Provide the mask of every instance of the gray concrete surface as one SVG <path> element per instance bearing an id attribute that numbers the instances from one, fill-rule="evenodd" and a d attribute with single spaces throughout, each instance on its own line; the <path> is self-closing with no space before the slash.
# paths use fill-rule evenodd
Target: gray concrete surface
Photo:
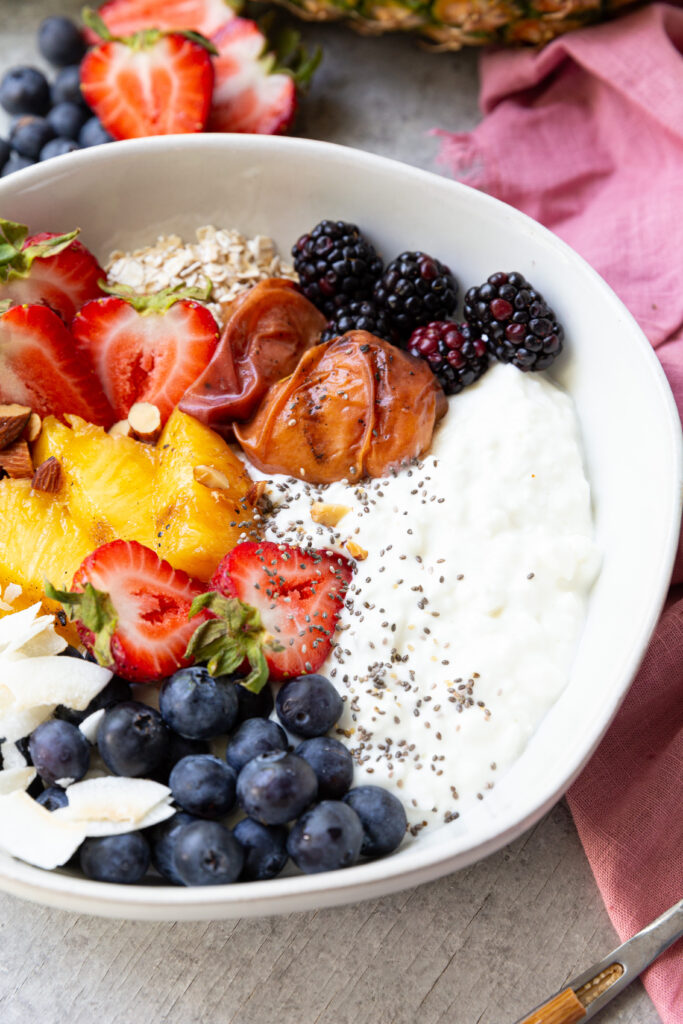
<path id="1" fill-rule="evenodd" d="M 617 943 L 565 803 L 561 803 L 529 833 L 487 860 L 442 880 L 391 897 L 345 908 L 269 919 L 193 924 L 154 924 L 109 921 L 50 910 L 0 895 L 0 1020 L 5 1024 L 139 1024 L 387 1024 L 509 1024 Z M 298 134 L 353 145 L 432 169 L 436 143 L 425 135 L 433 125 L 468 131 L 478 120 L 476 58 L 473 53 L 429 55 L 410 38 L 361 39 L 342 27 L 304 27 L 305 38 L 323 44 L 326 57 L 310 94 L 301 104 Z M 38 62 L 33 32 L 47 13 L 78 12 L 80 0 L 0 0 L 0 71 L 17 62 Z M 656 1024 L 659 1018 L 640 983 L 633 984 L 599 1017 L 601 1024 Z"/>

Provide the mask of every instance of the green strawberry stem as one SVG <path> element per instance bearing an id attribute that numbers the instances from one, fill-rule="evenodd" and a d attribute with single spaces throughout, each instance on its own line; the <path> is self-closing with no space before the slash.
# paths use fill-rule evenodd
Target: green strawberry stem
<path id="1" fill-rule="evenodd" d="M 114 667 L 114 660 L 111 651 L 111 639 L 116 629 L 118 617 L 108 594 L 98 590 L 87 582 L 83 592 L 58 591 L 49 581 L 45 581 L 45 593 L 48 597 L 61 603 L 64 607 L 70 621 L 76 620 L 95 635 L 95 644 L 92 652 L 100 665 L 109 668 Z"/>
<path id="2" fill-rule="evenodd" d="M 280 651 L 284 649 L 272 639 L 263 626 L 259 610 L 234 598 L 228 598 L 216 592 L 208 592 L 195 598 L 190 609 L 190 619 L 204 609 L 216 616 L 204 622 L 194 632 L 184 656 L 205 663 L 210 676 L 228 674 L 238 671 L 244 660 L 248 660 L 251 670 L 246 677 L 240 680 L 241 685 L 255 693 L 260 692 L 267 682 L 269 673 L 264 650 Z"/>
<path id="3" fill-rule="evenodd" d="M 79 229 L 41 241 L 26 248 L 21 248 L 28 236 L 28 226 L 0 218 L 0 283 L 6 283 L 14 279 L 28 277 L 34 259 L 55 255 L 69 246 L 79 233 Z"/>
<path id="4" fill-rule="evenodd" d="M 300 33 L 292 28 L 284 28 L 275 39 L 275 46 L 272 54 L 274 66 L 271 73 L 283 73 L 289 75 L 300 90 L 305 90 L 310 84 L 312 77 L 322 60 L 322 49 L 318 46 L 309 54 L 302 42 Z"/>
<path id="5" fill-rule="evenodd" d="M 103 42 L 117 42 L 128 46 L 135 50 L 141 50 L 154 46 L 161 38 L 171 35 L 180 35 L 202 46 L 212 55 L 217 55 L 218 51 L 213 43 L 203 35 L 193 30 L 186 29 L 162 30 L 155 28 L 143 29 L 129 36 L 116 36 L 111 33 L 101 16 L 93 9 L 86 7 L 82 11 L 82 19 L 86 26 L 98 35 Z"/>
<path id="6" fill-rule="evenodd" d="M 134 289 L 122 284 L 109 285 L 106 281 L 97 281 L 100 289 L 110 295 L 124 299 L 138 312 L 142 314 L 163 314 L 178 301 L 185 299 L 207 302 L 211 298 L 212 290 L 212 283 L 209 278 L 205 277 L 205 287 L 188 287 L 178 286 L 150 294 L 138 294 Z"/>

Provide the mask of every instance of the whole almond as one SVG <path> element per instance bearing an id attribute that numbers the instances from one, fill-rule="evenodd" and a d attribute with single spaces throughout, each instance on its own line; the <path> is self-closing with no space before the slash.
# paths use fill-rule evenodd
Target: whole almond
<path id="1" fill-rule="evenodd" d="M 0 452 L 0 469 L 4 470 L 9 476 L 16 479 L 27 478 L 32 478 L 33 474 L 33 465 L 29 448 L 27 442 L 23 440 L 18 440 Z"/>
<path id="2" fill-rule="evenodd" d="M 48 493 L 53 493 L 59 490 L 61 483 L 62 472 L 60 463 L 56 457 L 52 456 L 40 464 L 36 469 L 33 475 L 32 482 L 32 489 Z"/>
<path id="3" fill-rule="evenodd" d="M 137 440 L 148 443 L 155 443 L 161 432 L 162 427 L 160 411 L 153 403 L 141 402 L 133 405 L 129 411 L 128 418 L 133 437 Z"/>
<path id="4" fill-rule="evenodd" d="M 31 416 L 31 408 L 15 403 L 9 404 L 0 404 L 0 449 L 4 449 L 15 442 L 22 434 Z"/>

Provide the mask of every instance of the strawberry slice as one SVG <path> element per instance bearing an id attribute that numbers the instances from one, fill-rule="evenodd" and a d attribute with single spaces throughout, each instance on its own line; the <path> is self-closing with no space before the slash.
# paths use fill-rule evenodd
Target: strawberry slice
<path id="1" fill-rule="evenodd" d="M 46 303 L 68 322 L 85 302 L 102 294 L 98 282 L 106 276 L 97 260 L 85 246 L 75 239 L 79 229 L 63 234 L 44 232 L 30 236 L 25 225 L 0 219 L 0 300 L 9 300 L 14 304 Z"/>
<path id="2" fill-rule="evenodd" d="M 236 598 L 258 610 L 263 630 L 263 651 L 272 679 L 279 680 L 317 671 L 330 653 L 333 636 L 352 574 L 351 562 L 342 555 L 322 550 L 307 551 L 288 545 L 269 542 L 245 542 L 238 545 L 224 557 L 209 584 L 211 588 L 227 598 Z M 203 605 L 214 611 L 219 610 L 207 600 Z"/>
<path id="3" fill-rule="evenodd" d="M 204 589 L 204 585 L 159 558 L 155 552 L 134 541 L 115 540 L 98 548 L 86 558 L 74 576 L 72 591 L 58 591 L 47 583 L 46 595 L 61 602 L 76 625 L 82 641 L 101 664 L 112 668 L 120 675 L 133 682 L 158 683 L 188 663 L 184 653 L 199 620 L 189 621 L 189 614 L 193 601 Z"/>
<path id="4" fill-rule="evenodd" d="M 115 418 L 87 356 L 78 351 L 73 336 L 56 312 L 44 305 L 12 306 L 0 314 L 0 402 L 27 405 L 42 417 L 51 414 L 58 416 L 71 413 L 107 428 Z"/>
<path id="5" fill-rule="evenodd" d="M 209 51 L 214 52 L 214 47 L 207 40 L 193 32 L 164 32 L 155 28 L 144 30 L 128 37 L 113 37 L 99 17 L 90 12 L 87 21 L 105 41 L 89 50 L 81 64 L 81 90 L 86 101 L 115 140 L 159 135 L 201 132 L 205 126 L 210 108 L 214 74 Z"/>
<path id="6" fill-rule="evenodd" d="M 218 341 L 219 331 L 214 317 L 206 307 L 185 295 L 200 294 L 206 299 L 208 293 L 193 289 L 182 292 L 167 290 L 154 295 L 121 297 L 114 295 L 86 303 L 73 320 L 72 330 L 78 346 L 92 363 L 118 419 L 125 419 L 135 402 L 148 402 L 157 405 L 164 423 L 187 390 L 205 369 L 214 354 Z"/>
<path id="7" fill-rule="evenodd" d="M 287 130 L 294 118 L 297 105 L 297 85 L 301 88 L 307 85 L 321 58 L 319 49 L 309 58 L 301 47 L 298 34 L 290 32 L 283 34 L 276 52 L 269 52 L 266 38 L 255 23 L 247 19 L 235 18 L 219 30 L 211 39 L 218 52 L 214 57 L 215 81 L 211 110 L 207 127 L 209 131 L 243 133 L 278 134 Z"/>
<path id="8" fill-rule="evenodd" d="M 155 28 L 163 30 L 193 30 L 209 38 L 226 23 L 236 17 L 233 8 L 224 0 L 109 0 L 99 8 L 98 13 L 111 33 L 118 36 L 127 36 L 148 28 Z M 98 43 L 98 37 L 90 31 L 86 33 L 89 43 Z"/>

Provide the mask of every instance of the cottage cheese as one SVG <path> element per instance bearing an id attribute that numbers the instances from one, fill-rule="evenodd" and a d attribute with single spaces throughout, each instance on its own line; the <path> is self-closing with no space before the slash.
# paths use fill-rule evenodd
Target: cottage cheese
<path id="1" fill-rule="evenodd" d="M 336 731 L 356 759 L 355 784 L 372 783 L 389 787 L 404 801 L 413 833 L 432 823 L 453 820 L 473 798 L 482 798 L 518 756 L 566 684 L 599 560 L 593 537 L 590 492 L 584 472 L 575 414 L 570 398 L 546 378 L 497 364 L 476 384 L 451 400 L 428 457 L 392 476 L 353 486 L 345 482 L 316 487 L 285 476 L 270 477 L 269 497 L 277 504 L 266 530 L 266 539 L 347 552 L 350 539 L 368 556 L 358 561 L 332 653 L 321 670 L 332 679 L 345 701 L 345 711 Z M 335 527 L 322 526 L 311 518 L 311 506 L 319 501 L 349 508 Z"/>

